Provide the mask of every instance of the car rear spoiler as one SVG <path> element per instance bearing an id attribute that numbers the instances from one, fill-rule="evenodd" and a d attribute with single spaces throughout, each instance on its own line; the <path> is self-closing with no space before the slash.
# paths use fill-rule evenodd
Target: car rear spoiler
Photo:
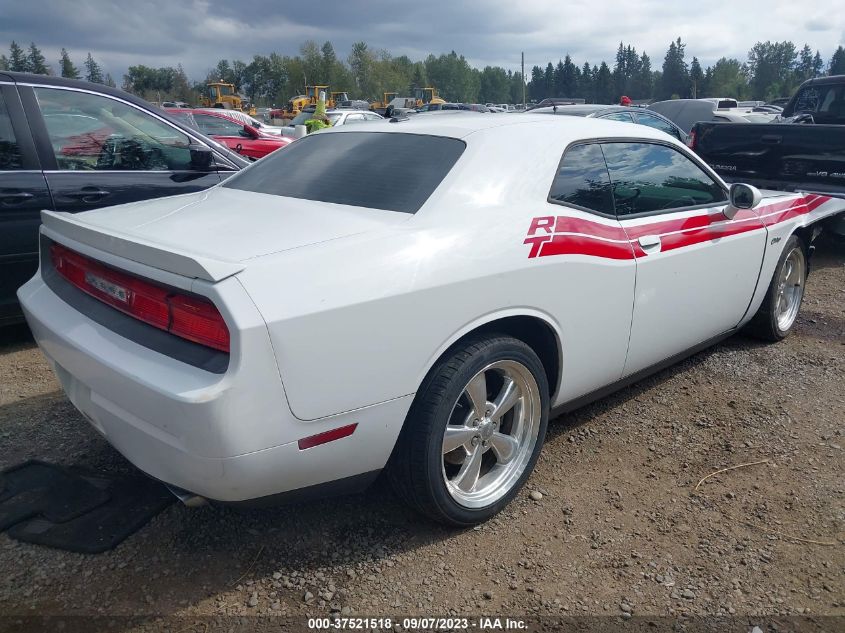
<path id="1" fill-rule="evenodd" d="M 124 234 L 90 224 L 71 213 L 41 210 L 42 232 L 50 238 L 52 233 L 59 238 L 63 236 L 92 247 L 146 265 L 190 278 L 195 278 L 213 282 L 218 282 L 243 270 L 245 266 L 238 262 L 217 259 L 168 247 L 164 248 L 134 236 Z"/>

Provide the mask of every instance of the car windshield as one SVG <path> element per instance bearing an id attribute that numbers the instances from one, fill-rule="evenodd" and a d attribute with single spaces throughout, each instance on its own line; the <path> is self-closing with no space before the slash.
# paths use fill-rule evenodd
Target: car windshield
<path id="1" fill-rule="evenodd" d="M 300 199 L 410 213 L 416 213 L 447 175 L 465 149 L 464 141 L 452 138 L 404 133 L 350 132 L 312 134 L 293 143 L 282 152 L 273 153 L 249 169 L 228 179 L 223 186 L 227 188 Z M 389 177 L 385 177 L 384 156 L 415 156 L 415 161 L 396 161 L 391 166 Z"/>

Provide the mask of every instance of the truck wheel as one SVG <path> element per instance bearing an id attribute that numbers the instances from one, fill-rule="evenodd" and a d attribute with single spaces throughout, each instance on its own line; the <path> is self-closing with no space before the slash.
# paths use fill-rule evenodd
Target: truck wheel
<path id="1" fill-rule="evenodd" d="M 434 520 L 454 526 L 471 526 L 489 519 L 509 503 L 522 487 L 537 461 L 546 432 L 549 407 L 548 383 L 542 363 L 532 349 L 522 341 L 503 335 L 492 335 L 487 338 L 470 340 L 452 351 L 431 370 L 418 391 L 387 468 L 388 477 L 396 493 L 411 506 Z"/>
<path id="2" fill-rule="evenodd" d="M 792 235 L 786 242 L 763 302 L 748 326 L 748 331 L 759 338 L 770 341 L 780 341 L 789 334 L 796 320 L 804 294 L 807 271 L 807 262 L 805 245 L 798 236 Z"/>

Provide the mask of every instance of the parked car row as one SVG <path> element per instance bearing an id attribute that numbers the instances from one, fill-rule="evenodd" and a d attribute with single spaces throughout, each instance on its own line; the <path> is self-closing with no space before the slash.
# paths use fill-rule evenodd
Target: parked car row
<path id="1" fill-rule="evenodd" d="M 272 152 L 288 145 L 293 140 L 277 134 L 266 133 L 248 123 L 243 123 L 241 118 L 235 115 L 234 111 L 218 109 L 166 109 L 170 116 L 190 126 L 222 143 L 232 150 L 251 160 L 262 158 Z"/>

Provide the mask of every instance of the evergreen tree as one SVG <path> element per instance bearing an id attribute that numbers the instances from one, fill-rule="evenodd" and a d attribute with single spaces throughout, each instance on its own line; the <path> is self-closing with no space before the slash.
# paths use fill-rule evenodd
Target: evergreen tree
<path id="1" fill-rule="evenodd" d="M 23 49 L 13 40 L 10 47 L 10 55 L 8 61 L 8 66 L 10 71 L 19 72 L 29 72 L 29 66 L 27 57 Z"/>
<path id="2" fill-rule="evenodd" d="M 337 57 L 332 44 L 328 41 L 326 41 L 321 48 L 322 58 L 322 70 L 321 74 L 324 78 L 323 80 L 331 86 L 333 86 L 335 75 L 335 69 L 337 62 Z"/>
<path id="3" fill-rule="evenodd" d="M 697 57 L 693 57 L 690 67 L 689 74 L 691 86 L 691 97 L 695 99 L 706 92 L 704 84 L 704 79 L 705 77 Z"/>
<path id="4" fill-rule="evenodd" d="M 561 94 L 558 96 L 567 97 L 575 97 L 578 91 L 578 81 L 579 68 L 573 63 L 569 54 L 567 54 L 564 60 L 561 75 Z"/>
<path id="5" fill-rule="evenodd" d="M 829 75 L 840 75 L 845 74 L 845 48 L 840 45 L 834 53 L 829 63 L 828 72 Z"/>
<path id="6" fill-rule="evenodd" d="M 596 103 L 607 104 L 615 103 L 615 91 L 611 72 L 606 62 L 602 61 L 595 74 L 595 80 L 594 90 Z"/>
<path id="7" fill-rule="evenodd" d="M 8 58 L 4 55 L 6 54 L 0 54 L 0 71 L 5 70 L 9 70 L 9 65 Z"/>
<path id="8" fill-rule="evenodd" d="M 72 62 L 66 49 L 62 47 L 61 51 L 61 55 L 59 63 L 60 71 L 61 76 L 66 78 L 77 79 L 79 78 L 79 71 Z"/>
<path id="9" fill-rule="evenodd" d="M 654 84 L 650 58 L 645 52 L 639 59 L 637 72 L 634 78 L 633 87 L 632 91 L 633 95 L 628 95 L 638 99 L 647 99 L 653 97 L 653 88 Z"/>
<path id="10" fill-rule="evenodd" d="M 546 67 L 543 80 L 543 98 L 552 97 L 554 96 L 554 68 L 550 61 Z"/>
<path id="11" fill-rule="evenodd" d="M 27 60 L 29 71 L 35 74 L 40 74 L 45 75 L 50 74 L 49 68 L 46 64 L 46 60 L 44 56 L 35 44 L 31 42 L 27 56 Z"/>
<path id="12" fill-rule="evenodd" d="M 814 62 L 813 53 L 809 45 L 805 43 L 805 44 L 799 53 L 799 58 L 795 69 L 796 81 L 799 83 L 811 78 L 814 77 Z"/>
<path id="13" fill-rule="evenodd" d="M 528 88 L 528 95 L 530 100 L 539 101 L 543 98 L 544 84 L 544 78 L 543 69 L 536 65 L 532 67 L 531 74 L 531 79 Z"/>
<path id="14" fill-rule="evenodd" d="M 666 99 L 677 97 L 685 98 L 688 94 L 689 80 L 689 72 L 684 58 L 686 45 L 682 43 L 680 36 L 676 41 L 671 42 L 665 57 L 662 71 L 660 97 Z"/>
<path id="15" fill-rule="evenodd" d="M 813 77 L 821 77 L 824 73 L 824 63 L 822 59 L 819 51 L 817 50 L 814 56 L 813 61 Z"/>
<path id="16" fill-rule="evenodd" d="M 589 62 L 585 62 L 582 68 L 581 73 L 577 96 L 584 99 L 587 103 L 591 103 L 594 101 L 593 80 L 592 82 L 593 74 Z"/>
<path id="17" fill-rule="evenodd" d="M 101 68 L 97 62 L 94 59 L 89 51 L 86 61 L 84 63 L 86 70 L 86 80 L 93 83 L 104 83 L 104 79 Z"/>
<path id="18" fill-rule="evenodd" d="M 553 96 L 558 97 L 566 96 L 564 86 L 564 75 L 565 69 L 563 61 L 560 59 L 554 71 L 554 89 Z"/>
<path id="19" fill-rule="evenodd" d="M 615 92 L 620 96 L 627 93 L 626 86 L 628 75 L 626 65 L 627 59 L 624 44 L 620 42 L 617 50 L 614 68 L 612 73 Z"/>

